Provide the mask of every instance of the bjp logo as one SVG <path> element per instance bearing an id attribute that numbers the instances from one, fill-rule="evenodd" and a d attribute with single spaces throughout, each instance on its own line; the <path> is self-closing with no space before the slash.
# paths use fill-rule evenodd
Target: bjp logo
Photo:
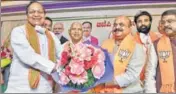
<path id="1" fill-rule="evenodd" d="M 122 59 L 118 60 L 123 63 L 123 59 L 127 59 L 130 54 L 130 51 L 126 50 L 119 49 L 121 50 L 119 51 L 118 56 Z"/>
<path id="2" fill-rule="evenodd" d="M 159 54 L 159 58 L 163 59 L 163 62 L 166 63 L 167 63 L 166 59 L 170 56 L 170 51 L 160 51 Z"/>

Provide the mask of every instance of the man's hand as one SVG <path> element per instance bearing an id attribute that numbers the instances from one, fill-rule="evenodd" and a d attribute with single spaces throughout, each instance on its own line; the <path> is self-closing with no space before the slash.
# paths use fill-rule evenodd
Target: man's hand
<path id="1" fill-rule="evenodd" d="M 1 71 L 0 77 L 1 75 L 0 82 L 1 85 L 5 83 L 4 82 L 2 73 Z"/>
<path id="2" fill-rule="evenodd" d="M 51 73 L 57 72 L 58 64 L 56 63 Z"/>

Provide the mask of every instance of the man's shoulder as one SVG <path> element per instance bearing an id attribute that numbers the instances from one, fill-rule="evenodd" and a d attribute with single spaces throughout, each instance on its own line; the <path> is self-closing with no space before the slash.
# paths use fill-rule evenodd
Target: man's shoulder
<path id="1" fill-rule="evenodd" d="M 137 58 L 139 58 L 144 60 L 145 58 L 145 52 L 142 45 L 140 43 L 136 43 L 135 48 L 134 46 L 134 51 L 132 57 Z"/>
<path id="2" fill-rule="evenodd" d="M 47 31 L 53 36 L 55 36 L 55 34 L 51 31 Z"/>
<path id="3" fill-rule="evenodd" d="M 113 49 L 115 45 L 114 39 L 107 39 L 103 41 L 101 47 L 107 50 L 108 50 L 109 53 L 112 53 L 113 51 Z"/>
<path id="4" fill-rule="evenodd" d="M 25 25 L 21 25 L 21 26 L 14 27 L 12 30 L 12 33 L 10 34 L 23 33 L 24 33 L 25 29 Z"/>
<path id="5" fill-rule="evenodd" d="M 25 29 L 25 25 L 19 25 L 21 26 L 17 26 L 13 28 L 13 30 L 18 29 Z"/>
<path id="6" fill-rule="evenodd" d="M 114 42 L 114 39 L 107 39 L 102 42 L 104 43 L 110 43 Z"/>
<path id="7" fill-rule="evenodd" d="M 149 34 L 152 41 L 153 42 L 159 39 L 159 38 L 163 35 L 158 32 L 150 31 Z"/>
<path id="8" fill-rule="evenodd" d="M 63 44 L 69 40 L 66 38 L 67 37 L 61 36 L 60 40 L 61 44 Z"/>
<path id="9" fill-rule="evenodd" d="M 153 42 L 153 43 L 155 50 L 157 49 L 157 45 L 160 39 L 159 37 L 158 39 Z"/>
<path id="10" fill-rule="evenodd" d="M 62 36 L 61 35 L 61 39 L 64 40 L 68 40 L 66 37 Z"/>
<path id="11" fill-rule="evenodd" d="M 152 43 L 157 44 L 159 42 L 160 38 L 159 38 Z"/>
<path id="12" fill-rule="evenodd" d="M 102 46 L 110 44 L 113 45 L 114 43 L 114 39 L 107 39 L 102 42 Z"/>

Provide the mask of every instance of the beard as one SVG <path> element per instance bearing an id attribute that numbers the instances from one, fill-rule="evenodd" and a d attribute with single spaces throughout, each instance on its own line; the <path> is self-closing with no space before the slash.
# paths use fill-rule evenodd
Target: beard
<path id="1" fill-rule="evenodd" d="M 143 25 L 139 27 L 137 27 L 138 32 L 141 33 L 148 34 L 150 30 L 151 26 L 151 24 L 147 26 Z"/>

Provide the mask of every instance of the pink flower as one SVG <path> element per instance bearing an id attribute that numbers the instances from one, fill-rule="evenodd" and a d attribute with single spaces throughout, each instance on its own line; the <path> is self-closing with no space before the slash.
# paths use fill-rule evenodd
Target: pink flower
<path id="1" fill-rule="evenodd" d="M 97 63 L 96 66 L 95 64 L 91 70 L 95 78 L 100 79 L 103 75 L 105 71 L 105 67 L 104 64 Z"/>
<path id="2" fill-rule="evenodd" d="M 65 85 L 69 83 L 69 81 L 72 81 L 73 84 L 78 84 L 78 85 L 86 83 L 88 80 L 89 82 L 87 70 L 90 69 L 94 77 L 94 78 L 99 79 L 102 77 L 105 71 L 105 67 L 104 63 L 105 57 L 104 52 L 100 49 L 93 46 L 92 45 L 84 44 L 80 42 L 81 43 L 75 44 L 70 44 L 71 50 L 71 52 L 67 51 L 62 52 L 60 63 L 62 63 L 59 65 L 64 65 L 64 68 L 60 75 L 60 83 L 63 85 Z M 71 58 L 71 59 L 69 62 L 69 58 Z"/>
<path id="3" fill-rule="evenodd" d="M 70 79 L 62 72 L 60 74 L 59 83 L 63 85 L 65 85 L 69 83 Z"/>
<path id="4" fill-rule="evenodd" d="M 92 54 L 94 54 L 95 51 L 93 47 L 89 46 L 88 45 L 88 49 L 90 49 Z"/>
<path id="5" fill-rule="evenodd" d="M 67 76 L 71 74 L 70 70 L 72 69 L 67 65 L 65 68 L 65 73 Z"/>
<path id="6" fill-rule="evenodd" d="M 61 58 L 61 66 L 63 66 L 68 63 L 68 53 L 64 51 L 63 53 L 62 51 Z"/>
<path id="7" fill-rule="evenodd" d="M 70 52 L 71 51 L 70 44 L 71 43 L 67 42 L 64 44 L 63 51 L 68 52 Z"/>
<path id="8" fill-rule="evenodd" d="M 78 60 L 79 59 L 73 59 L 73 57 L 69 64 L 70 69 L 71 68 L 70 72 L 73 74 L 79 75 L 85 71 L 84 68 L 84 63 Z"/>
<path id="9" fill-rule="evenodd" d="M 1 58 L 5 58 L 12 59 L 12 55 L 10 51 L 7 47 L 1 46 Z"/>
<path id="10" fill-rule="evenodd" d="M 80 61 L 82 61 L 86 58 L 86 54 L 84 53 L 83 53 L 78 57 Z"/>
<path id="11" fill-rule="evenodd" d="M 1 58 L 6 58 L 7 55 L 6 52 L 2 51 L 1 54 Z"/>
<path id="12" fill-rule="evenodd" d="M 84 64 L 84 68 L 87 70 L 91 68 L 93 67 L 91 66 L 94 66 L 97 62 L 97 58 L 98 60 L 97 56 L 92 56 L 90 61 L 85 61 Z"/>
<path id="13" fill-rule="evenodd" d="M 103 63 L 104 65 L 105 56 L 103 52 L 103 51 L 100 50 L 98 53 L 98 58 L 97 62 L 99 63 Z"/>
<path id="14" fill-rule="evenodd" d="M 82 74 L 78 75 L 69 75 L 69 77 L 73 83 L 74 84 L 78 84 L 79 85 L 84 83 L 88 81 L 88 76 L 86 71 L 85 70 Z"/>
<path id="15" fill-rule="evenodd" d="M 85 47 L 84 48 L 80 50 L 80 54 L 81 54 L 79 58 L 81 61 L 88 60 L 86 61 L 90 61 L 91 57 L 91 53 L 92 54 L 90 49 L 89 49 Z"/>
<path id="16" fill-rule="evenodd" d="M 85 52 L 84 52 L 86 55 L 84 60 L 90 61 L 91 59 L 92 54 L 93 54 L 91 50 L 92 49 L 87 48 Z"/>

